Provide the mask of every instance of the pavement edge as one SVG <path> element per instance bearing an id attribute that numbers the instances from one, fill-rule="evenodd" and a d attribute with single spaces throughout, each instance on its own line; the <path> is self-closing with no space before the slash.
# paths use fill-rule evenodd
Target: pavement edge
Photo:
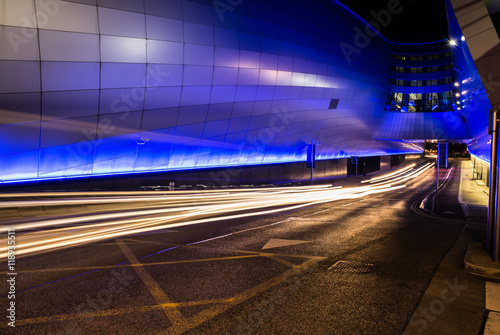
<path id="1" fill-rule="evenodd" d="M 500 263 L 494 262 L 492 261 L 490 256 L 485 249 L 481 242 L 470 242 L 467 252 L 464 259 L 464 269 L 468 272 L 472 274 L 491 279 L 500 279 Z"/>

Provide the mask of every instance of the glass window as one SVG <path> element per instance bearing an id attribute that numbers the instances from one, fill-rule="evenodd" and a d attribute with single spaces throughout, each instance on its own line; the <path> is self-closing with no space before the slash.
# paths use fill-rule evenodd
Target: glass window
<path id="1" fill-rule="evenodd" d="M 454 101 L 455 99 L 452 91 L 445 92 L 424 94 L 418 93 L 403 94 L 403 93 L 394 93 L 389 94 L 386 106 L 386 110 L 404 112 L 426 112 L 447 111 L 452 110 Z"/>

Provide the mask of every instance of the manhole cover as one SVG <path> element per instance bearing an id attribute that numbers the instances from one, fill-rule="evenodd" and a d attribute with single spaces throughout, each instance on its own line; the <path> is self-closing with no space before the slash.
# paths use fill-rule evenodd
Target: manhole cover
<path id="1" fill-rule="evenodd" d="M 368 264 L 350 261 L 338 261 L 328 269 L 334 271 L 338 272 L 357 273 L 367 273 L 373 269 L 374 265 L 375 264 Z"/>

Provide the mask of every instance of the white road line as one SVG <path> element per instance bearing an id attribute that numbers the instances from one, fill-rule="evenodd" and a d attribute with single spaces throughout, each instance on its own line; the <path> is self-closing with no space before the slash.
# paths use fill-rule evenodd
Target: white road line
<path id="1" fill-rule="evenodd" d="M 270 224 L 268 225 L 270 226 L 275 225 L 280 223 L 287 222 L 290 220 L 288 219 L 280 221 Z"/>
<path id="2" fill-rule="evenodd" d="M 202 243 L 230 236 L 232 235 L 250 231 L 253 230 L 260 229 L 271 226 L 281 223 L 288 222 L 291 220 L 296 219 L 307 219 L 303 217 L 290 217 L 290 218 L 270 224 L 258 227 L 256 227 L 239 231 L 234 232 L 229 234 L 219 236 L 204 240 L 190 243 L 191 244 L 185 244 L 188 246 Z M 329 209 L 325 209 L 327 210 L 323 210 L 313 213 L 314 214 L 325 212 L 331 210 Z M 364 201 L 364 198 L 363 200 L 360 201 Z"/>
<path id="3" fill-rule="evenodd" d="M 222 238 L 249 231 L 263 228 L 278 224 L 281 223 L 290 221 L 287 218 L 286 220 L 280 221 L 270 224 L 258 227 L 251 228 L 239 231 L 238 231 L 224 235 L 219 236 L 208 239 L 190 243 L 191 244 L 185 244 L 188 246 L 202 243 L 218 239 Z"/>
<path id="4" fill-rule="evenodd" d="M 277 239 L 271 238 L 262 248 L 262 250 L 267 249 L 273 248 L 290 246 L 295 245 L 307 243 L 311 243 L 311 241 L 296 240 L 284 239 Z"/>
<path id="5" fill-rule="evenodd" d="M 228 234 L 212 238 L 200 241 L 194 242 L 186 245 L 188 246 L 198 244 L 209 241 L 222 238 L 225 237 L 233 235 L 233 233 L 229 233 L 231 234 Z"/>
<path id="6" fill-rule="evenodd" d="M 368 199 L 363 199 L 350 203 L 343 205 L 340 207 L 344 207 L 354 204 L 365 201 Z"/>

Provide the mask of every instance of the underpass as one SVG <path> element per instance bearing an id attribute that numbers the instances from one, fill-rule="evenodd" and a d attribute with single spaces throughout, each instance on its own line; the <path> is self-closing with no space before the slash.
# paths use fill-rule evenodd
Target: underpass
<path id="1" fill-rule="evenodd" d="M 117 333 L 122 334 L 234 334 L 283 333 L 311 334 L 396 333 L 402 331 L 435 269 L 462 230 L 464 223 L 441 221 L 437 218 L 423 217 L 412 211 L 411 205 L 432 189 L 435 168 L 425 164 L 348 187 L 317 186 L 202 193 L 196 200 L 194 194 L 175 193 L 171 203 L 121 212 L 92 213 L 66 218 L 43 217 L 16 225 L 16 242 L 19 247 L 17 293 L 18 306 L 16 326 L 27 334 Z"/>

